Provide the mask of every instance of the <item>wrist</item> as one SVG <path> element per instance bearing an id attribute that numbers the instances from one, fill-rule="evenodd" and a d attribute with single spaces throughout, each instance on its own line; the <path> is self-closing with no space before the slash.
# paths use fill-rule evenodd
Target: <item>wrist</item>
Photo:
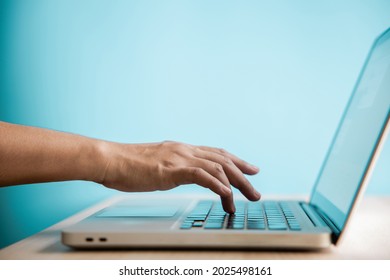
<path id="1" fill-rule="evenodd" d="M 112 143 L 106 141 L 94 139 L 90 139 L 90 143 L 87 144 L 85 151 L 85 166 L 84 171 L 83 180 L 91 181 L 97 183 L 102 184 L 104 180 L 106 174 L 111 160 L 110 153 Z"/>

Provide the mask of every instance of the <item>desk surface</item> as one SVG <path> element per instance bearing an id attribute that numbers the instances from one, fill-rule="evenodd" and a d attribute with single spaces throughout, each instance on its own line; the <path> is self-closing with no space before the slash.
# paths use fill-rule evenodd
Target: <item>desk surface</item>
<path id="1" fill-rule="evenodd" d="M 390 196 L 385 197 L 365 197 L 358 208 L 342 243 L 337 247 L 333 246 L 324 250 L 308 252 L 292 251 L 250 251 L 216 250 L 130 250 L 81 251 L 73 250 L 63 245 L 60 240 L 61 229 L 83 219 L 98 210 L 108 205 L 111 201 L 106 201 L 79 213 L 39 233 L 0 250 L 0 259 L 142 259 L 146 260 L 151 259 L 390 259 L 390 220 L 389 216 L 390 210 Z"/>

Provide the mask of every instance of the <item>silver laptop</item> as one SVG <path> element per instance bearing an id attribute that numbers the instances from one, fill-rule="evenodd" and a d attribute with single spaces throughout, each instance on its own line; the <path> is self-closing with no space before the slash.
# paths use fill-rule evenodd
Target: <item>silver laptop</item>
<path id="1" fill-rule="evenodd" d="M 77 248 L 183 248 L 288 248 L 311 249 L 324 248 L 337 243 L 344 234 L 353 211 L 367 184 L 387 134 L 390 129 L 389 113 L 390 103 L 390 28 L 375 40 L 346 108 L 317 177 L 309 202 L 299 201 L 267 201 L 251 202 L 243 200 L 236 200 L 236 213 L 232 215 L 224 212 L 220 203 L 214 196 L 209 199 L 192 198 L 187 195 L 161 198 L 133 195 L 127 196 L 78 223 L 62 231 L 62 242 L 66 245 Z"/>

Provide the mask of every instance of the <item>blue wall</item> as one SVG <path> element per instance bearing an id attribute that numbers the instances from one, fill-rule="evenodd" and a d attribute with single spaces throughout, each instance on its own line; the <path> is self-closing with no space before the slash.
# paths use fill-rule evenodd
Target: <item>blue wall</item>
<path id="1" fill-rule="evenodd" d="M 308 193 L 316 177 L 319 167 L 366 55 L 374 38 L 390 26 L 390 2 L 377 0 L 363 1 L 324 1 L 320 3 L 308 1 L 1 1 L 0 7 L 0 120 L 56 129 L 114 141 L 133 142 L 148 142 L 168 139 L 223 147 L 261 167 L 261 174 L 250 179 L 263 194 Z M 0 189 L 0 248 L 42 229 L 116 192 L 91 183 L 81 182 L 65 182 L 13 187 Z M 368 190 L 372 194 L 390 194 L 390 144 L 388 140 Z M 200 191 L 195 187 L 180 187 L 176 191 Z"/>

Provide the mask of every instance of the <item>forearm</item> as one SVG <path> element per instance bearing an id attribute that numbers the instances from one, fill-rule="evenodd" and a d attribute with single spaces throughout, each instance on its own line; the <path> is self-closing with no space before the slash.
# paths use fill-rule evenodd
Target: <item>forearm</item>
<path id="1" fill-rule="evenodd" d="M 11 124 L 0 122 L 0 186 L 7 186 L 32 183 L 74 180 L 86 180 L 96 182 L 111 188 L 123 191 L 143 191 L 166 190 L 185 184 L 190 184 L 194 183 L 207 188 L 221 196 L 223 206 L 225 211 L 234 213 L 234 206 L 231 185 L 235 186 L 250 200 L 260 200 L 260 196 L 243 174 L 253 175 L 259 172 L 258 168 L 221 149 L 202 146 L 196 146 L 175 142 L 167 142 L 147 144 L 123 144 L 93 139 L 77 135 L 44 129 Z"/>
<path id="2" fill-rule="evenodd" d="M 0 122 L 0 186 L 6 186 L 31 183 L 73 180 L 86 180 L 98 182 L 104 175 L 104 163 L 103 154 L 101 150 L 104 145 L 102 141 L 97 140 L 77 135 L 44 129 L 34 127 L 30 127 Z"/>

